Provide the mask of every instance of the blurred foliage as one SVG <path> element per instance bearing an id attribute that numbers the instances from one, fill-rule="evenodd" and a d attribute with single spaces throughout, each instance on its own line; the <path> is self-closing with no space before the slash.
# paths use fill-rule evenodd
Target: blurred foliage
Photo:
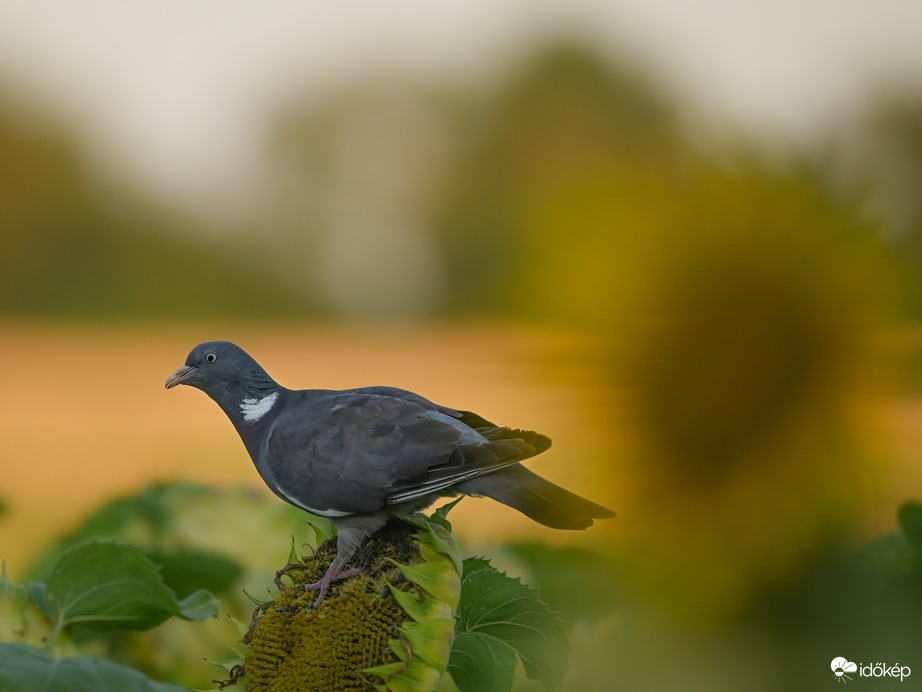
<path id="1" fill-rule="evenodd" d="M 180 482 L 153 485 L 134 495 L 116 498 L 85 519 L 82 525 L 50 546 L 28 572 L 30 580 L 44 580 L 62 554 L 93 539 L 110 539 L 143 547 L 146 558 L 159 567 L 164 583 L 182 599 L 202 587 L 213 592 L 220 598 L 222 614 L 247 621 L 254 607 L 246 592 L 260 598 L 274 582 L 271 568 L 289 548 L 294 537 L 300 540 L 309 534 L 303 511 L 246 488 L 220 489 Z M 227 657 L 227 647 L 240 636 L 229 616 L 190 626 L 174 619 L 149 632 L 83 636 L 80 641 L 94 653 L 105 653 L 108 658 L 142 671 L 154 679 L 180 681 L 191 687 L 205 687 L 216 673 L 203 659 L 222 660 Z M 327 520 L 317 519 L 318 525 L 329 527 Z"/>
<path id="2" fill-rule="evenodd" d="M 10 582 L 4 569 L 0 579 L 0 681 L 5 692 L 16 692 L 113 689 L 152 692 L 180 689 L 152 681 L 135 670 L 95 657 L 79 656 L 69 637 L 74 630 L 117 632 L 150 630 L 172 617 L 195 621 L 217 617 L 219 605 L 213 594 L 201 589 L 181 601 L 164 582 L 158 566 L 143 555 L 141 548 L 110 542 L 93 541 L 66 551 L 55 563 L 46 582 L 32 582 L 25 586 L 16 586 Z"/>
<path id="3" fill-rule="evenodd" d="M 114 185 L 106 189 L 87 172 L 74 139 L 64 128 L 17 127 L 12 119 L 0 119 L 0 224 L 0 315 L 123 318 L 216 316 L 263 317 L 343 316 L 358 319 L 461 315 L 500 315 L 594 329 L 620 313 L 650 271 L 658 282 L 672 257 L 730 224 L 753 235 L 775 234 L 783 225 L 786 238 L 809 247 L 815 234 L 834 240 L 843 219 L 842 242 L 852 244 L 856 233 L 914 255 L 920 218 L 914 193 L 920 177 L 917 108 L 891 108 L 874 121 L 863 140 L 875 155 L 862 158 L 869 178 L 874 168 L 876 216 L 886 227 L 860 221 L 867 210 L 859 195 L 833 194 L 834 156 L 819 163 L 805 154 L 765 155 L 754 147 L 718 141 L 707 152 L 689 144 L 679 104 L 634 68 L 602 58 L 583 45 L 566 41 L 548 44 L 489 83 L 472 89 L 444 83 L 435 87 L 383 73 L 305 101 L 293 90 L 279 105 L 265 154 L 267 196 L 261 213 L 235 229 L 207 230 L 182 215 L 155 208 Z M 922 295 L 915 279 L 906 294 Z"/>
<path id="4" fill-rule="evenodd" d="M 476 109 L 465 129 L 464 145 L 436 225 L 443 242 L 452 291 L 447 300 L 453 309 L 465 314 L 512 314 L 533 319 L 594 325 L 610 292 L 599 292 L 617 271 L 618 257 L 656 229 L 658 218 L 681 190 L 690 152 L 680 138 L 671 105 L 636 75 L 621 71 L 574 45 L 559 45 L 541 55 L 503 83 Z"/>
<path id="5" fill-rule="evenodd" d="M 90 656 L 78 656 L 61 659 L 40 648 L 19 644 L 7 644 L 0 642 L 0 682 L 6 692 L 33 692 L 38 689 L 47 692 L 97 692 L 101 690 L 119 690 L 125 692 L 184 692 L 185 688 L 153 681 L 137 671 Z"/>
<path id="6" fill-rule="evenodd" d="M 922 92 L 889 94 L 870 104 L 865 115 L 822 154 L 825 168 L 832 177 L 842 195 L 860 200 L 863 212 L 884 221 L 884 235 L 915 273 L 922 271 L 922 197 L 918 194 L 922 175 Z M 916 283 L 914 297 L 915 314 L 922 314 L 922 292 Z"/>
<path id="7" fill-rule="evenodd" d="M 689 269 L 695 260 L 706 261 L 708 253 L 729 253 L 729 263 L 767 249 L 765 269 L 773 272 L 772 259 L 807 252 L 801 263 L 805 281 L 821 287 L 826 278 L 857 293 L 860 283 L 840 274 L 843 253 L 851 253 L 852 269 L 862 269 L 867 251 L 867 271 L 889 283 L 887 270 L 875 274 L 886 252 L 876 226 L 861 221 L 856 211 L 833 197 L 822 171 L 802 160 L 779 165 L 750 149 L 728 145 L 712 157 L 692 148 L 680 134 L 674 105 L 637 79 L 572 46 L 562 46 L 544 55 L 497 89 L 469 134 L 437 225 L 446 249 L 454 309 L 471 314 L 496 312 L 602 331 L 633 327 L 623 320 L 648 320 L 645 291 L 684 290 L 671 282 L 673 271 Z M 822 253 L 830 249 L 835 253 L 828 266 Z M 783 283 L 786 267 L 780 266 L 776 278 Z"/>
<path id="8" fill-rule="evenodd" d="M 77 143 L 64 129 L 33 125 L 27 132 L 0 109 L 0 249 L 0 315 L 31 318 L 162 319 L 237 317 L 263 318 L 301 315 L 307 308 L 307 301 L 282 285 L 270 268 L 236 250 L 222 237 L 205 235 L 200 228 L 178 216 L 154 209 L 124 192 L 112 192 L 109 200 L 91 179 L 81 161 Z"/>
<path id="9" fill-rule="evenodd" d="M 622 589 L 618 583 L 618 563 L 613 555 L 603 550 L 577 546 L 554 547 L 540 542 L 516 542 L 504 546 L 503 551 L 509 554 L 524 567 L 529 581 L 539 586 L 542 599 L 554 605 L 564 620 L 569 622 L 582 621 L 593 623 L 608 616 L 620 607 Z"/>
<path id="10" fill-rule="evenodd" d="M 814 554 L 795 580 L 766 590 L 746 606 L 733 621 L 718 628 L 702 626 L 700 622 L 677 624 L 670 614 L 659 612 L 642 593 L 629 586 L 625 559 L 603 545 L 577 551 L 533 543 L 508 547 L 525 568 L 541 595 L 567 615 L 573 647 L 572 662 L 563 687 L 590 691 L 618 689 L 751 690 L 816 690 L 835 681 L 828 664 L 835 655 L 846 655 L 850 661 L 909 665 L 917 675 L 918 643 L 922 638 L 922 551 L 922 503 L 908 502 L 899 509 L 899 531 L 879 537 L 863 547 Z M 669 574 L 673 589 L 681 589 L 688 574 L 700 568 L 700 563 L 689 562 Z"/>
<path id="11" fill-rule="evenodd" d="M 442 200 L 442 188 L 454 146 L 456 115 L 466 110 L 462 96 L 383 75 L 340 88 L 319 101 L 292 99 L 280 108 L 268 153 L 275 182 L 267 207 L 271 243 L 291 249 L 277 256 L 277 265 L 291 283 L 317 296 L 327 312 L 352 320 L 418 318 L 446 311 L 442 292 L 454 290 L 445 284 L 444 259 L 435 241 L 429 219 Z"/>

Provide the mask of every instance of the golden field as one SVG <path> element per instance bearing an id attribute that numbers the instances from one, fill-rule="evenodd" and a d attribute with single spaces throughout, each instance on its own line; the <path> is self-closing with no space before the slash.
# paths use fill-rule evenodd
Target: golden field
<path id="1" fill-rule="evenodd" d="M 571 355 L 581 349 L 580 339 L 494 325 L 364 329 L 252 325 L 126 326 L 7 324 L 0 327 L 0 359 L 3 363 L 3 395 L 0 399 L 0 437 L 3 441 L 1 497 L 8 511 L 0 520 L 0 552 L 14 580 L 51 538 L 65 531 L 108 498 L 135 490 L 155 480 L 184 479 L 220 485 L 263 486 L 231 425 L 215 404 L 199 391 L 185 387 L 167 391 L 163 383 L 199 341 L 230 339 L 245 347 L 280 383 L 293 388 L 345 388 L 376 384 L 405 387 L 449 406 L 471 409 L 496 422 L 543 431 L 555 440 L 552 450 L 529 464 L 534 470 L 571 489 L 617 509 L 617 495 L 608 470 L 603 481 L 595 461 L 615 429 L 589 367 Z M 514 511 L 485 500 L 467 500 L 454 511 L 460 534 L 473 544 L 526 534 L 552 541 L 574 541 L 583 537 L 541 528 Z M 612 533 L 614 521 L 594 530 Z"/>

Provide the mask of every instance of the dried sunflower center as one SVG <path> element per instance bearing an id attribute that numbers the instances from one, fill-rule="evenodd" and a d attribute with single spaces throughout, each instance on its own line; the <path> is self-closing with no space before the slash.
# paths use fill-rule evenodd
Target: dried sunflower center
<path id="1" fill-rule="evenodd" d="M 413 536 L 417 529 L 401 522 L 389 525 L 370 538 L 357 552 L 349 566 L 361 569 L 359 575 L 332 584 L 324 602 L 316 609 L 311 606 L 317 594 L 304 586 L 319 579 L 335 556 L 335 541 L 329 541 L 301 565 L 290 565 L 284 571 L 289 582 L 275 600 L 260 607 L 254 615 L 254 622 L 243 642 L 249 644 L 244 665 L 248 690 L 285 691 L 295 690 L 356 691 L 367 692 L 370 682 L 381 682 L 376 677 L 361 673 L 365 669 L 406 659 L 406 651 L 394 652 L 392 645 L 405 646 L 397 629 L 412 619 L 392 595 L 391 588 L 419 594 L 421 601 L 426 595 L 405 578 L 391 560 L 408 566 L 424 561 Z"/>

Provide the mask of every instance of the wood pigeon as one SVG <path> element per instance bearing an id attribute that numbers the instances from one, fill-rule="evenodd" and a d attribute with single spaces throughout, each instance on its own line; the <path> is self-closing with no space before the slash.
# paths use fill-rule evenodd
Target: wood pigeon
<path id="1" fill-rule="evenodd" d="M 289 390 L 275 382 L 256 361 L 237 345 L 224 341 L 201 343 L 191 351 L 184 364 L 165 381 L 167 390 L 181 383 L 201 389 L 220 406 L 234 425 L 264 482 L 281 499 L 312 514 L 328 517 L 338 530 L 338 554 L 323 577 L 309 588 L 319 591 L 315 606 L 323 601 L 330 583 L 357 573 L 344 568 L 361 543 L 390 519 L 418 512 L 441 497 L 463 494 L 488 497 L 516 509 L 543 525 L 559 529 L 586 529 L 597 518 L 614 517 L 611 511 L 557 486 L 526 469 L 519 462 L 547 450 L 552 441 L 539 433 L 497 426 L 476 414 L 438 405 L 417 394 L 394 387 L 376 386 L 345 390 Z"/>

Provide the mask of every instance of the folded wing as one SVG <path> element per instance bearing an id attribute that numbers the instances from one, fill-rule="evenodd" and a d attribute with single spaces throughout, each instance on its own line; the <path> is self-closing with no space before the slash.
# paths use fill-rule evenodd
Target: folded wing
<path id="1" fill-rule="evenodd" d="M 394 395 L 404 391 L 391 388 L 367 388 L 363 390 L 313 393 L 291 407 L 274 422 L 260 460 L 266 471 L 267 481 L 289 501 L 312 512 L 337 516 L 378 511 L 394 505 L 417 502 L 445 491 L 460 482 L 485 475 L 544 451 L 551 441 L 536 433 L 499 428 L 477 415 L 437 406 L 414 394 L 404 397 Z"/>

